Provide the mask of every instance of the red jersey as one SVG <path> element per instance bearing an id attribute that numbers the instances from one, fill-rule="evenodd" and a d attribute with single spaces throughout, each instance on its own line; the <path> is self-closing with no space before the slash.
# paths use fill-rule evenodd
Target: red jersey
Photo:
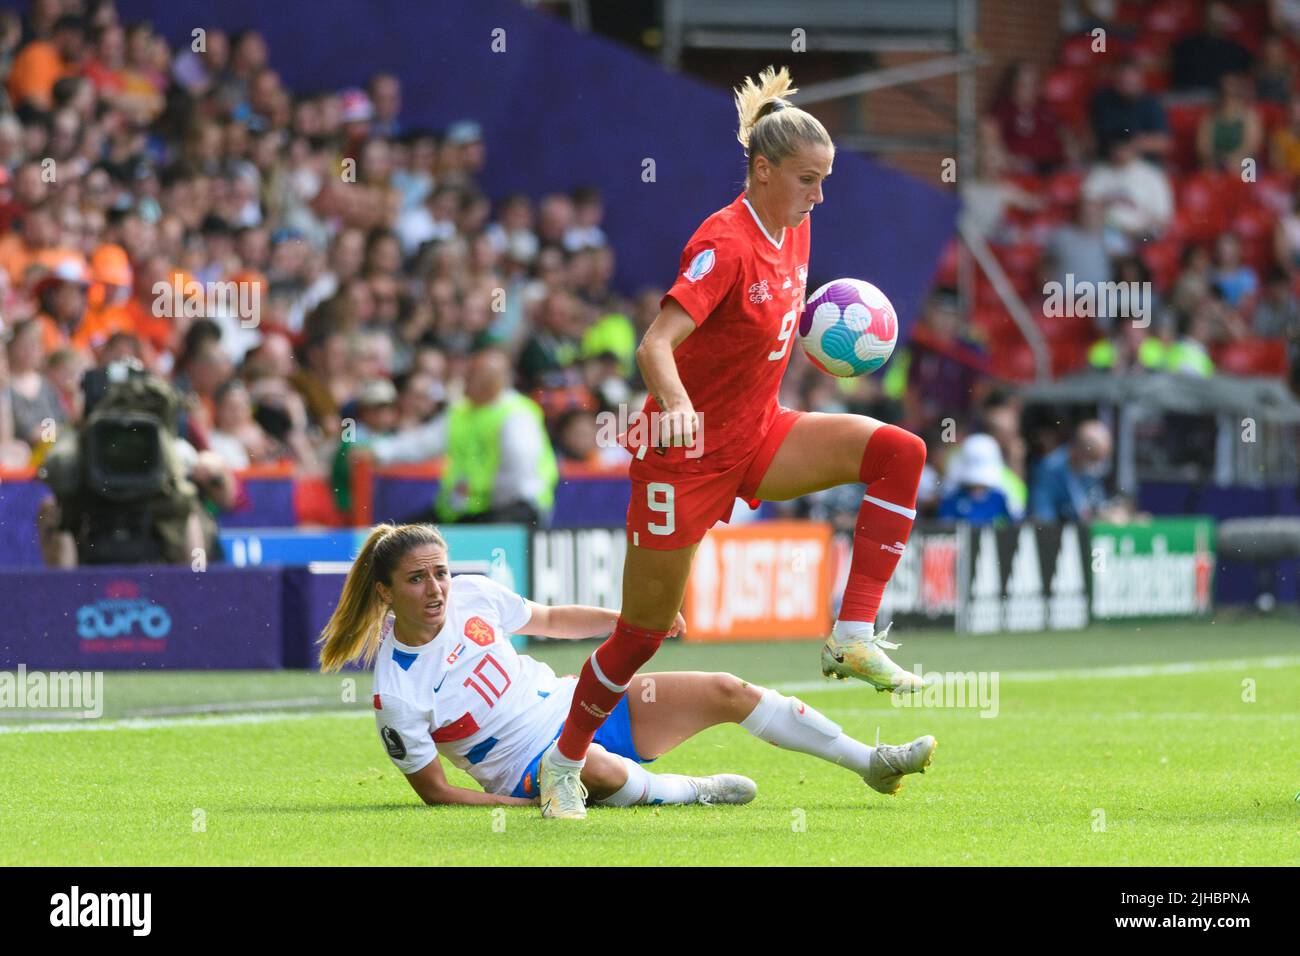
<path id="1" fill-rule="evenodd" d="M 691 316 L 697 328 L 673 351 L 678 373 L 702 425 L 702 444 L 698 452 L 674 446 L 660 456 L 651 448 L 644 460 L 690 474 L 725 470 L 753 453 L 779 413 L 778 392 L 793 349 L 805 298 L 809 255 L 810 226 L 807 219 L 795 228 L 786 227 L 779 245 L 765 229 L 743 193 L 728 206 L 707 217 L 682 252 L 679 277 L 660 303 L 673 299 Z M 652 396 L 642 409 L 646 416 L 661 410 Z M 635 456 L 638 447 L 629 441 L 628 448 Z"/>

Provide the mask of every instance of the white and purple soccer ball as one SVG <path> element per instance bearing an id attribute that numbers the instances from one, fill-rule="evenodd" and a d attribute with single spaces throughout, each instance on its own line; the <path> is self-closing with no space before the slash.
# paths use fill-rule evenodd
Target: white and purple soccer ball
<path id="1" fill-rule="evenodd" d="M 840 278 L 820 286 L 808 301 L 799 326 L 800 341 L 808 358 L 821 370 L 838 377 L 854 377 L 874 372 L 888 360 L 896 347 L 898 328 L 896 312 L 886 296 L 874 285 L 857 279 Z"/>

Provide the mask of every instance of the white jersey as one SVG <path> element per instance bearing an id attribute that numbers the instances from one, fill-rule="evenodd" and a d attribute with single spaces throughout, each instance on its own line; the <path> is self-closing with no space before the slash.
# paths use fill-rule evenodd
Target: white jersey
<path id="1" fill-rule="evenodd" d="M 547 665 L 515 651 L 508 636 L 525 627 L 531 616 L 525 599 L 483 575 L 458 575 L 452 579 L 444 624 L 435 640 L 415 648 L 396 641 L 389 619 L 374 665 L 373 701 L 379 734 L 392 761 L 404 773 L 413 773 L 427 766 L 438 753 L 466 772 L 488 792 L 510 793 L 525 765 L 548 745 L 566 715 L 571 694 L 551 695 L 561 683 Z"/>

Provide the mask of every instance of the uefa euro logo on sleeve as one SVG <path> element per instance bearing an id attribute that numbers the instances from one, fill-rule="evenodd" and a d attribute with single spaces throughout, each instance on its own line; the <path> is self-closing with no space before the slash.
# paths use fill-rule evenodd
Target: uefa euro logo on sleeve
<path id="1" fill-rule="evenodd" d="M 684 275 L 689 281 L 696 282 L 709 273 L 715 265 L 716 257 L 713 249 L 705 249 L 698 253 L 691 261 Z"/>

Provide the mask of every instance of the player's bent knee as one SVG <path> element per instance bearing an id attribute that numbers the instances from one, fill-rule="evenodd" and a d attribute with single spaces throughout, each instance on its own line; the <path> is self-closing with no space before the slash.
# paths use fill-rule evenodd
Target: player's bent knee
<path id="1" fill-rule="evenodd" d="M 912 432 L 898 426 L 888 425 L 887 427 L 898 433 L 893 439 L 896 446 L 896 457 L 900 464 L 905 463 L 909 469 L 914 468 L 919 472 L 924 465 L 927 457 L 927 447 L 924 439 Z"/>
<path id="2" fill-rule="evenodd" d="M 712 695 L 720 710 L 731 720 L 743 719 L 753 708 L 761 694 L 754 686 L 732 674 L 723 672 L 712 676 Z"/>
<path id="3" fill-rule="evenodd" d="M 626 771 L 621 758 L 609 752 L 597 744 L 593 744 L 588 751 L 586 760 L 581 773 L 581 780 L 593 797 L 598 799 L 617 791 L 626 781 Z"/>

